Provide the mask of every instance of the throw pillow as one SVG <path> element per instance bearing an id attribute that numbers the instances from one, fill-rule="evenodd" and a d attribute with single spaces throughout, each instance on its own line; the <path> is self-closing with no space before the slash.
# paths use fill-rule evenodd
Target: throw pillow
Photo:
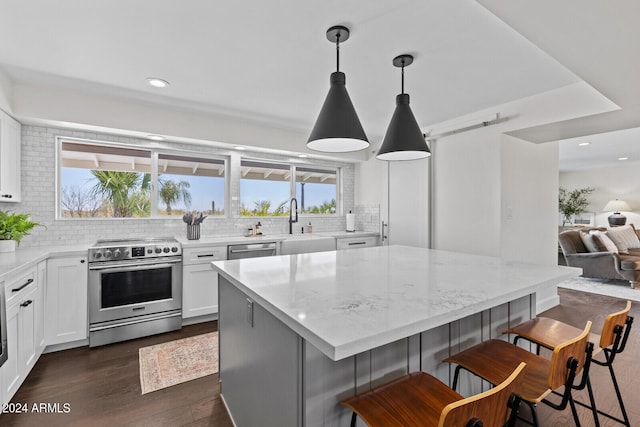
<path id="1" fill-rule="evenodd" d="M 615 244 L 604 232 L 600 231 L 591 231 L 590 234 L 594 235 L 594 240 L 598 239 L 603 246 L 605 247 L 607 252 L 618 253 L 618 248 Z"/>
<path id="2" fill-rule="evenodd" d="M 581 231 L 579 234 L 582 241 L 584 245 L 588 252 L 606 252 L 607 248 L 601 243 L 600 239 L 598 239 L 592 234 L 587 233 Z"/>
<path id="3" fill-rule="evenodd" d="M 626 225 L 624 226 L 609 228 L 606 233 L 606 234 L 614 243 L 617 246 L 620 253 L 628 253 L 629 248 L 640 248 L 640 240 L 636 234 L 634 228 L 630 225 Z"/>

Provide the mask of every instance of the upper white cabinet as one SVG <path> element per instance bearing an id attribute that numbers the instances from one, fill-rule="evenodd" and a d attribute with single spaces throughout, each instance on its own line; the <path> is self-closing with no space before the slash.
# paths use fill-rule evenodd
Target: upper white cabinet
<path id="1" fill-rule="evenodd" d="M 0 201 L 7 202 L 21 202 L 20 187 L 20 167 L 21 157 L 20 153 L 21 125 L 15 120 L 1 110 L 0 111 Z"/>
<path id="2" fill-rule="evenodd" d="M 221 246 L 198 248 L 185 248 L 183 251 L 183 300 L 182 315 L 183 319 L 214 314 L 218 312 L 218 273 L 212 269 L 211 261 L 226 260 L 227 250 L 226 246 Z"/>
<path id="3" fill-rule="evenodd" d="M 76 257 L 52 258 L 47 260 L 45 303 L 45 337 L 47 346 L 88 339 L 88 325 L 87 314 L 88 308 L 87 293 L 88 277 L 87 256 L 74 256 Z"/>

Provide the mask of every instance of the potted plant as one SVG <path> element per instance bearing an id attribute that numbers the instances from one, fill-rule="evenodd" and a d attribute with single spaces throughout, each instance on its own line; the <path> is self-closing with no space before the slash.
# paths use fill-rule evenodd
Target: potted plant
<path id="1" fill-rule="evenodd" d="M 33 228 L 40 225 L 39 223 L 32 221 L 29 214 L 14 213 L 0 210 L 0 252 L 7 252 L 14 251 L 16 247 L 24 236 L 28 235 Z"/>
<path id="2" fill-rule="evenodd" d="M 573 215 L 583 212 L 589 204 L 587 196 L 595 190 L 589 187 L 570 191 L 560 187 L 559 192 L 559 209 L 563 216 L 563 225 L 571 224 Z"/>

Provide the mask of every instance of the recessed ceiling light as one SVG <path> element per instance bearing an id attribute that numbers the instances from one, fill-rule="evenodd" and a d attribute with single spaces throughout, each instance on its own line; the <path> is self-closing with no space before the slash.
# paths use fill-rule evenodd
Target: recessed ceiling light
<path id="1" fill-rule="evenodd" d="M 591 145 L 591 142 L 582 142 L 577 145 L 581 146 L 587 146 Z"/>
<path id="2" fill-rule="evenodd" d="M 306 154 L 300 154 L 296 157 L 303 158 L 305 158 L 309 156 Z"/>
<path id="3" fill-rule="evenodd" d="M 164 88 L 168 86 L 169 86 L 169 82 L 165 80 L 158 78 L 150 77 L 146 79 L 147 83 L 152 86 L 158 88 Z"/>
<path id="4" fill-rule="evenodd" d="M 157 135 L 148 135 L 147 138 L 154 141 L 161 141 L 165 139 L 164 137 Z"/>
<path id="5" fill-rule="evenodd" d="M 628 157 L 619 157 L 618 160 L 621 161 L 625 161 L 629 159 Z"/>
<path id="6" fill-rule="evenodd" d="M 236 146 L 235 149 L 238 150 L 246 150 L 246 147 L 238 146 Z"/>

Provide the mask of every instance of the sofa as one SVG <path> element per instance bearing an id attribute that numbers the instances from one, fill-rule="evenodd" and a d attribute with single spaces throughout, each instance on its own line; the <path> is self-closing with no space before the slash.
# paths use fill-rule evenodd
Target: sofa
<path id="1" fill-rule="evenodd" d="M 640 287 L 640 241 L 634 227 L 630 224 L 622 227 L 616 227 L 603 231 L 594 229 L 562 231 L 559 235 L 559 244 L 568 266 L 582 268 L 584 277 L 602 279 L 617 279 L 629 281 L 631 288 Z"/>

